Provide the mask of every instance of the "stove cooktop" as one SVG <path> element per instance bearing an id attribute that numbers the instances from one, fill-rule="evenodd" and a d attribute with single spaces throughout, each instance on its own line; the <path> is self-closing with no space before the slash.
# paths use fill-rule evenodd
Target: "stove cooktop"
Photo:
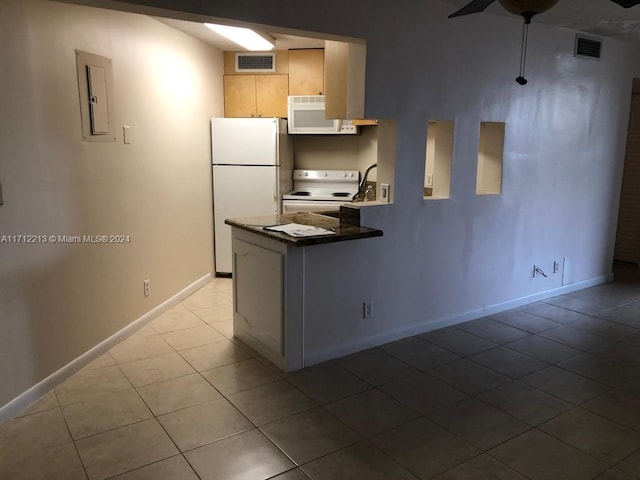
<path id="1" fill-rule="evenodd" d="M 359 183 L 359 171 L 327 170 L 293 170 L 293 184 L 294 190 L 283 195 L 283 200 L 327 201 L 343 202 L 350 202 L 357 192 Z"/>

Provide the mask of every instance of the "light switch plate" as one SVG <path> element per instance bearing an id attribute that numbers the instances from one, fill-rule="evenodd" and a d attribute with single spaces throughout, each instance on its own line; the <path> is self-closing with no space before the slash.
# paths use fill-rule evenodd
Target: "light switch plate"
<path id="1" fill-rule="evenodd" d="M 132 143 L 131 130 L 130 126 L 123 126 L 123 132 L 124 140 L 124 144 L 130 144 Z"/>
<path id="2" fill-rule="evenodd" d="M 390 189 L 390 185 L 388 184 L 383 183 L 382 185 L 381 183 L 381 197 L 380 201 L 384 203 L 389 203 Z"/>

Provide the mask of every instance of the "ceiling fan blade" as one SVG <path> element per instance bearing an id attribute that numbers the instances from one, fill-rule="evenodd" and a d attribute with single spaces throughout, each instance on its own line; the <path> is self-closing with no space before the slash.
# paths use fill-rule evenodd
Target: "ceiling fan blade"
<path id="1" fill-rule="evenodd" d="M 471 14 L 478 13 L 483 11 L 491 4 L 496 0 L 473 0 L 461 9 L 450 15 L 448 18 L 451 18 Z"/>
<path id="2" fill-rule="evenodd" d="M 610 0 L 625 8 L 630 8 L 639 4 L 640 4 L 640 0 Z"/>

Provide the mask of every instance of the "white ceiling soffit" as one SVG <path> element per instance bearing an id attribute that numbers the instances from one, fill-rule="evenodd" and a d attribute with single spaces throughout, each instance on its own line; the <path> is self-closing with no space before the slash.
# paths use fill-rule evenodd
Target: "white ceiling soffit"
<path id="1" fill-rule="evenodd" d="M 616 38 L 640 44 L 640 5 L 626 9 L 621 7 L 610 0 L 560 0 L 557 5 L 546 12 L 535 17 L 532 21 L 545 24 L 568 28 L 600 36 Z M 452 6 L 451 13 L 467 4 L 471 0 L 439 0 L 441 2 Z M 509 15 L 496 0 L 489 8 L 485 12 Z M 452 23 L 457 19 L 451 19 Z"/>
<path id="2" fill-rule="evenodd" d="M 201 23 L 180 20 L 161 17 L 152 17 L 160 22 L 181 31 L 223 51 L 239 51 L 244 49 L 236 44 L 207 28 Z M 324 39 L 302 37 L 270 32 L 266 32 L 277 40 L 275 49 L 282 50 L 304 48 L 324 48 Z"/>

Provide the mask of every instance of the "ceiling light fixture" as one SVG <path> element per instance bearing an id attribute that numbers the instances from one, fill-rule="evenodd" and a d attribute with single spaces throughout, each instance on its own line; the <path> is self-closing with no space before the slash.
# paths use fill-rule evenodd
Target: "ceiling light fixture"
<path id="1" fill-rule="evenodd" d="M 250 51 L 259 51 L 272 50 L 275 46 L 275 40 L 265 34 L 261 34 L 247 28 L 237 27 L 207 23 L 203 24 L 213 31 L 221 35 L 244 48 Z"/>

